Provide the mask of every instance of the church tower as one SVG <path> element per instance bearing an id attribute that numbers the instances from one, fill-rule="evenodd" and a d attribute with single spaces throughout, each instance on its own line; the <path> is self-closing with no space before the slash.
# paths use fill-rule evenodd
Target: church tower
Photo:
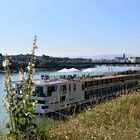
<path id="1" fill-rule="evenodd" d="M 125 56 L 125 52 L 123 55 L 123 59 L 127 58 Z"/>

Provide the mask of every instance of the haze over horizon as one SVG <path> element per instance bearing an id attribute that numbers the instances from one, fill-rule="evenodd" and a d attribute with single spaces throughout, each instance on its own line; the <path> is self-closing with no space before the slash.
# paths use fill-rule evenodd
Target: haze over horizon
<path id="1" fill-rule="evenodd" d="M 140 13 L 140 0 L 119 0 L 115 1 L 109 0 L 56 0 L 16 0 L 10 1 L 6 0 L 0 2 L 0 15 L 1 19 L 0 26 L 1 30 L 0 35 L 0 53 L 9 55 L 14 54 L 25 54 L 30 53 L 32 42 L 34 35 L 37 35 L 37 43 L 39 48 L 36 53 L 38 56 L 43 54 L 53 56 L 92 56 L 96 55 L 117 54 L 121 54 L 123 53 L 135 55 L 140 55 Z"/>

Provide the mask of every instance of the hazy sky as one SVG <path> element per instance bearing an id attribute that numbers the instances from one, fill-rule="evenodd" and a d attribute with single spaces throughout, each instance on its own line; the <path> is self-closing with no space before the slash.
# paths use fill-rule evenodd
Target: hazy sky
<path id="1" fill-rule="evenodd" d="M 37 51 L 37 55 L 47 54 L 45 55 L 62 56 L 90 56 L 106 54 L 119 54 L 125 52 L 130 54 L 139 55 L 140 53 L 140 0 L 0 0 L 0 52 L 3 54 L 22 54 L 30 53 L 33 38 L 36 33 L 37 37 L 37 42 L 39 47 Z"/>

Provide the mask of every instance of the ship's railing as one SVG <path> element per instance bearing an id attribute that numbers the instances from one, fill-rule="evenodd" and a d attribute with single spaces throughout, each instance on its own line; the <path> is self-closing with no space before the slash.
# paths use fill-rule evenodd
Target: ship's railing
<path id="1" fill-rule="evenodd" d="M 129 75 L 136 74 L 140 74 L 140 71 L 135 71 L 137 70 L 131 71 L 133 70 L 127 70 L 129 71 L 117 72 L 107 74 L 97 75 L 93 75 L 87 74 L 79 75 L 73 74 L 75 75 L 56 75 L 52 76 L 44 75 L 41 76 L 41 80 L 39 79 L 34 79 L 34 81 L 45 82 L 47 83 L 48 82 L 58 81 L 63 80 L 78 81 L 86 80 L 91 79 L 99 79 L 112 77 L 122 75 Z M 13 83 L 20 83 L 20 81 L 13 81 Z"/>
<path id="2" fill-rule="evenodd" d="M 118 72 L 108 73 L 110 74 L 95 75 L 87 74 L 79 75 L 73 74 L 75 75 L 56 75 L 54 76 L 42 75 L 41 78 L 43 81 L 47 82 L 61 80 L 59 79 L 63 80 L 62 79 L 73 81 L 73 80 L 75 81 L 79 81 L 87 79 L 92 79 L 96 78 L 94 79 L 99 79 L 107 77 L 112 77 L 122 75 L 127 75 L 136 74 L 140 74 L 140 71 L 134 70 L 135 71 L 129 70 L 127 71 Z"/>

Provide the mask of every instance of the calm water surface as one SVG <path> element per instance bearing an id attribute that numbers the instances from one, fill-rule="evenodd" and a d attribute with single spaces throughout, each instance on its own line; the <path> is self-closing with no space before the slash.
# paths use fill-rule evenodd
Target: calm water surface
<path id="1" fill-rule="evenodd" d="M 36 72 L 34 76 L 34 79 L 39 79 L 41 75 L 46 74 L 51 76 L 56 75 L 65 75 L 74 74 L 81 75 L 86 74 L 95 75 L 114 72 L 120 71 L 131 70 L 140 70 L 140 67 L 136 67 L 132 66 L 131 67 L 125 66 L 98 66 L 99 67 L 89 69 L 88 72 L 83 72 L 82 70 L 78 72 L 65 73 L 61 73 L 56 71 L 51 72 L 51 71 Z M 4 74 L 0 74 L 0 125 L 3 126 L 4 126 L 4 125 L 6 121 L 6 119 L 5 119 L 7 115 L 6 114 L 5 108 L 3 107 L 2 100 L 5 95 L 3 84 L 4 76 Z M 14 73 L 13 76 L 13 81 L 15 81 L 19 79 L 19 75 L 16 73 Z"/>

